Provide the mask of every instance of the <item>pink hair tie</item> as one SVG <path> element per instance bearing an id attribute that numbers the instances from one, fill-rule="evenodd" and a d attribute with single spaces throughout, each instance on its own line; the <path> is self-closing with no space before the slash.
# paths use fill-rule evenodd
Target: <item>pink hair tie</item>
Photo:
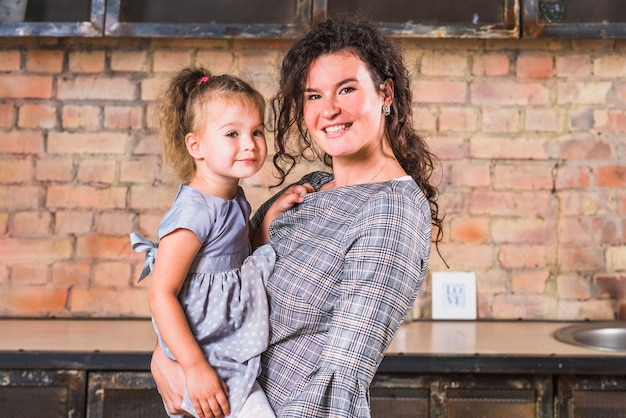
<path id="1" fill-rule="evenodd" d="M 205 83 L 205 82 L 209 81 L 209 77 L 207 76 L 203 76 L 205 77 L 202 77 L 198 83 L 199 84 Z"/>

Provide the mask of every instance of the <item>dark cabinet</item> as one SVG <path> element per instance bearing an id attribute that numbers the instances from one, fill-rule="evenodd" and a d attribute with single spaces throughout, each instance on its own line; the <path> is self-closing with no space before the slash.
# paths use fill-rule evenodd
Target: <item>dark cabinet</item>
<path id="1" fill-rule="evenodd" d="M 587 38 L 621 38 L 626 37 L 626 10 L 623 0 L 595 0 L 591 2 L 587 0 L 524 0 L 524 15 L 523 38 L 568 38 L 572 37 Z"/>
<path id="2" fill-rule="evenodd" d="M 50 371 L 46 370 L 0 370 L 0 415 L 4 418 L 28 418 L 44 416 L 48 418 L 85 418 L 85 412 L 86 372 L 73 370 Z"/>
<path id="3" fill-rule="evenodd" d="M 560 376 L 557 383 L 557 418 L 626 418 L 626 376 Z"/>
<path id="4" fill-rule="evenodd" d="M 591 8 L 588 0 L 388 0 L 384 2 L 367 0 L 273 0 L 269 1 L 239 0 L 29 0 L 25 22 L 0 22 L 0 36 L 48 36 L 59 37 L 72 36 L 228 38 L 294 38 L 317 22 L 343 14 L 351 15 L 358 13 L 375 21 L 386 31 L 396 37 L 455 38 L 622 38 L 626 37 L 626 11 L 622 0 L 594 0 Z"/>
<path id="5" fill-rule="evenodd" d="M 472 375 L 421 375 L 409 376 L 377 375 L 370 389 L 372 418 L 396 417 L 403 418 L 437 418 L 441 417 L 450 418 L 515 417 L 534 418 L 545 418 L 553 416 L 553 402 L 552 379 L 551 375 L 539 376 L 488 375 L 479 374 Z"/>
<path id="6" fill-rule="evenodd" d="M 105 8 L 105 0 L 28 0 L 25 18 L 23 22 L 10 22 L 0 21 L 0 36 L 39 36 L 62 37 L 70 36 L 99 37 L 103 35 Z"/>

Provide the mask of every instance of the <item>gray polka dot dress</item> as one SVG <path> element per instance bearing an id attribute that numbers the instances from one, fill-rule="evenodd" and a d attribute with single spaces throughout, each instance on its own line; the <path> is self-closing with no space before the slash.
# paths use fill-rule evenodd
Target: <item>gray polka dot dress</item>
<path id="1" fill-rule="evenodd" d="M 212 366 L 229 387 L 230 396 L 231 416 L 236 417 L 260 371 L 260 354 L 266 349 L 268 341 L 268 309 L 264 284 L 271 273 L 275 262 L 275 253 L 269 245 L 261 246 L 251 256 L 248 232 L 248 222 L 251 209 L 240 187 L 234 199 L 228 201 L 204 194 L 186 185 L 182 185 L 171 208 L 164 216 L 159 227 L 159 239 L 179 228 L 192 230 L 203 243 L 189 270 L 179 298 L 192 332 Z M 157 251 L 156 245 L 135 234 L 131 234 L 134 251 L 146 251 L 146 260 L 141 279 L 150 273 Z M 175 360 L 173 355 L 161 337 L 155 323 L 160 345 L 167 356 Z"/>

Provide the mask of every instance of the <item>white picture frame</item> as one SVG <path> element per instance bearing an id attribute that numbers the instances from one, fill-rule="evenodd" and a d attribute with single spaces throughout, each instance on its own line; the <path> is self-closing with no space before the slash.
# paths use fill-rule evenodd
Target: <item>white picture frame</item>
<path id="1" fill-rule="evenodd" d="M 431 276 L 432 302 L 432 319 L 460 320 L 475 320 L 477 316 L 476 291 L 476 274 L 473 272 L 433 272 Z"/>

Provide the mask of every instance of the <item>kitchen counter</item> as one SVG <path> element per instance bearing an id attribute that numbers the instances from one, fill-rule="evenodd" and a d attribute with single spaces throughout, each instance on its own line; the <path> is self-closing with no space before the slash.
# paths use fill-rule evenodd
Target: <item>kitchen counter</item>
<path id="1" fill-rule="evenodd" d="M 569 374 L 577 373 L 610 374 L 626 370 L 626 353 L 607 352 L 589 349 L 560 342 L 553 337 L 554 331 L 573 322 L 499 321 L 417 321 L 401 325 L 379 369 L 380 372 L 404 373 L 546 373 Z M 0 319 L 0 368 L 132 370 L 147 370 L 156 339 L 150 320 L 108 319 Z"/>

